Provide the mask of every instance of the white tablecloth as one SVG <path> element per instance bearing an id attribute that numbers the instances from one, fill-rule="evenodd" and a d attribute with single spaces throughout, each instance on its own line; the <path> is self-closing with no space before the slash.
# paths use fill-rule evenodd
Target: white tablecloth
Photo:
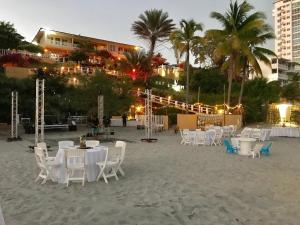
<path id="1" fill-rule="evenodd" d="M 300 137 L 299 128 L 287 127 L 272 127 L 270 136 L 277 137 Z"/>
<path id="2" fill-rule="evenodd" d="M 97 164 L 95 163 L 102 161 L 104 161 L 105 157 L 105 151 L 101 150 L 107 147 L 105 147 L 99 146 L 101 147 L 95 147 L 94 149 L 90 149 L 86 150 L 85 157 L 85 161 L 86 171 L 87 181 L 90 182 L 96 181 L 97 176 L 99 172 L 99 168 Z M 55 162 L 60 165 L 57 167 L 55 167 L 53 172 L 57 179 L 58 183 L 66 183 L 66 176 L 65 159 L 65 155 L 64 153 L 65 149 L 59 149 L 57 153 L 55 158 Z"/>
<path id="3" fill-rule="evenodd" d="M 201 133 L 205 134 L 205 139 L 202 141 L 204 141 L 203 145 L 211 145 L 213 140 L 212 141 L 212 136 L 213 134 L 208 131 L 189 131 L 189 135 L 191 140 L 192 140 L 192 143 L 197 144 L 195 143 L 197 140 L 196 141 L 197 137 L 197 133 L 200 132 L 198 133 L 203 132 Z"/>
<path id="4" fill-rule="evenodd" d="M 240 137 L 238 138 L 231 138 L 231 141 L 232 145 L 238 149 L 238 153 L 239 155 L 243 155 L 248 156 L 253 147 L 254 142 L 255 144 L 256 139 L 252 138 L 246 138 Z"/>
<path id="5" fill-rule="evenodd" d="M 240 148 L 238 152 L 238 154 L 247 156 L 250 155 L 250 151 L 252 150 L 253 146 L 254 142 L 255 144 L 256 139 L 252 138 L 240 138 L 239 140 L 240 144 Z"/>

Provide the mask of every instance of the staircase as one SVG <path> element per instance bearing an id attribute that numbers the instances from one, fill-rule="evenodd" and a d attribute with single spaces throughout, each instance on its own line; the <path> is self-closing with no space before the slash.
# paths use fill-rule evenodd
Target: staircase
<path id="1" fill-rule="evenodd" d="M 151 95 L 151 99 L 153 103 L 159 104 L 165 106 L 173 107 L 181 110 L 186 111 L 197 114 L 214 114 L 215 112 L 214 107 L 206 105 L 196 104 L 186 104 L 186 103 L 170 99 L 172 98 L 170 97 L 163 97 L 155 95 Z M 137 92 L 139 97 L 140 96 L 142 95 L 146 96 L 146 93 L 138 90 Z"/>

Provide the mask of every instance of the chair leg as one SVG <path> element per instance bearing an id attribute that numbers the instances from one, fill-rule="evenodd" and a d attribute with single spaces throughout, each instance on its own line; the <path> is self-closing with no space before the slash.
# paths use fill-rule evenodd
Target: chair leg
<path id="1" fill-rule="evenodd" d="M 39 179 L 42 172 L 41 170 L 35 180 L 36 183 Z"/>
<path id="2" fill-rule="evenodd" d="M 102 176 L 103 176 L 105 183 L 108 184 L 108 181 L 104 172 L 103 172 Z"/>
<path id="3" fill-rule="evenodd" d="M 83 177 L 82 186 L 86 185 L 85 184 L 85 169 L 83 172 Z"/>
<path id="4" fill-rule="evenodd" d="M 49 173 L 47 171 L 45 177 L 43 180 L 41 184 L 45 184 L 47 182 L 49 175 Z"/>
<path id="5" fill-rule="evenodd" d="M 103 169 L 100 165 L 99 168 L 100 166 L 100 171 L 97 177 L 97 183 L 99 181 L 104 171 L 104 167 Z"/>
<path id="6" fill-rule="evenodd" d="M 121 167 L 119 167 L 119 171 L 122 176 L 125 176 L 125 173 Z"/>
<path id="7" fill-rule="evenodd" d="M 71 172 L 68 168 L 67 173 L 67 178 L 66 176 L 67 182 L 67 188 L 69 186 L 70 178 L 70 172 Z"/>
<path id="8" fill-rule="evenodd" d="M 114 175 L 116 180 L 118 181 L 119 179 L 115 170 L 114 171 Z"/>

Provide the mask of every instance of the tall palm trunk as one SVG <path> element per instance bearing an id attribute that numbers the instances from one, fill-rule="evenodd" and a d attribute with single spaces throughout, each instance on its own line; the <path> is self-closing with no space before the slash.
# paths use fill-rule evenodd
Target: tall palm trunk
<path id="1" fill-rule="evenodd" d="M 239 106 L 242 102 L 242 99 L 243 95 L 245 82 L 246 78 L 247 77 L 249 72 L 248 67 L 248 66 L 246 63 L 243 69 L 242 78 L 242 80 L 241 87 L 238 101 Z"/>
<path id="2" fill-rule="evenodd" d="M 186 60 L 185 65 L 186 63 L 185 67 L 186 65 L 186 104 L 189 104 L 189 62 L 190 54 L 189 56 L 190 47 L 188 43 L 187 47 L 186 56 Z"/>
<path id="3" fill-rule="evenodd" d="M 156 40 L 151 40 L 150 47 L 148 54 L 148 61 L 150 69 L 150 71 L 148 75 L 146 76 L 145 77 L 144 82 L 147 83 L 149 78 L 152 76 L 152 67 L 151 63 L 152 65 L 152 60 L 154 53 L 155 46 L 156 42 Z"/>
<path id="4" fill-rule="evenodd" d="M 236 59 L 237 57 L 235 53 L 232 53 L 230 62 L 231 63 L 230 68 L 230 70 L 228 76 L 228 89 L 227 102 L 227 106 L 230 107 L 231 101 L 231 93 L 232 85 L 232 81 L 236 74 Z"/>

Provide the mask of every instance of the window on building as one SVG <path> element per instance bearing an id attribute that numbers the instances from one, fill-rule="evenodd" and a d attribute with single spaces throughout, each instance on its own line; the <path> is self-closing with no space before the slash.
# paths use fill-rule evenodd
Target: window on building
<path id="1" fill-rule="evenodd" d="M 55 38 L 55 43 L 56 45 L 60 45 L 60 40 L 62 39 L 58 38 Z"/>
<path id="2" fill-rule="evenodd" d="M 109 45 L 109 51 L 115 52 L 115 45 Z"/>
<path id="3" fill-rule="evenodd" d="M 49 35 L 47 38 L 49 43 L 54 44 L 54 42 L 53 39 L 54 41 L 53 37 L 49 37 Z"/>
<path id="4" fill-rule="evenodd" d="M 118 47 L 118 52 L 124 52 L 124 49 L 122 47 Z"/>
<path id="5" fill-rule="evenodd" d="M 63 46 L 67 46 L 68 44 L 68 40 L 64 39 L 62 39 L 62 44 Z"/>
<path id="6" fill-rule="evenodd" d="M 277 69 L 272 69 L 272 73 L 277 73 Z"/>
<path id="7" fill-rule="evenodd" d="M 77 41 L 74 41 L 73 43 L 73 47 L 79 47 L 80 45 L 81 44 Z"/>

